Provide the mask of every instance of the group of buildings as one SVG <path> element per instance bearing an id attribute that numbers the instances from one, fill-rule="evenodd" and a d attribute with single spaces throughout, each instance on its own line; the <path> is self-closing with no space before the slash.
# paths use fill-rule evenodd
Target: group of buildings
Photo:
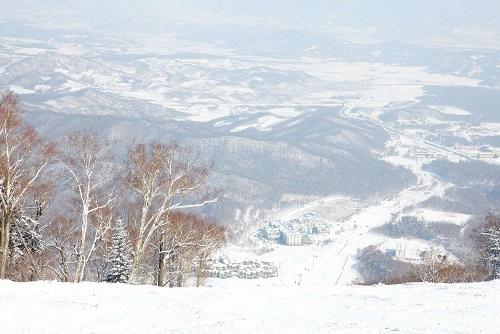
<path id="1" fill-rule="evenodd" d="M 429 248 L 421 250 L 417 248 L 408 248 L 405 246 L 401 245 L 394 249 L 386 249 L 385 254 L 389 255 L 395 259 L 395 260 L 412 263 L 425 263 L 432 262 L 443 261 L 447 260 L 447 255 L 444 253 L 434 248 Z"/>
<path id="2" fill-rule="evenodd" d="M 298 246 L 310 244 L 323 238 L 324 237 L 329 235 L 332 225 L 320 219 L 313 212 L 308 212 L 295 219 L 284 221 L 270 221 L 258 230 L 257 235 L 258 238 L 265 241 L 275 243 L 291 246 Z"/>
<path id="3" fill-rule="evenodd" d="M 490 160 L 500 158 L 500 148 L 493 147 L 479 146 L 461 145 L 455 146 L 455 150 L 471 158 L 482 160 Z"/>
<path id="4" fill-rule="evenodd" d="M 408 150 L 408 157 L 417 161 L 419 161 L 431 159 L 446 159 L 448 158 L 447 154 L 438 150 L 436 150 L 428 148 L 412 148 Z"/>
<path id="5" fill-rule="evenodd" d="M 500 148 L 481 146 L 458 145 L 453 148 L 455 152 L 461 155 L 472 159 L 476 159 L 489 162 L 496 159 L 500 158 Z M 441 150 L 428 147 L 420 147 L 418 148 L 412 148 L 408 150 L 408 157 L 417 161 L 427 160 L 432 159 L 432 160 L 439 159 L 449 159 L 449 155 Z"/>
<path id="6" fill-rule="evenodd" d="M 233 262 L 221 256 L 220 258 L 213 260 L 209 263 L 209 268 L 207 271 L 207 277 L 220 278 L 225 279 L 234 277 L 246 279 L 268 278 L 277 277 L 278 275 L 278 269 L 272 262 L 264 262 L 249 260 L 238 262 Z"/>

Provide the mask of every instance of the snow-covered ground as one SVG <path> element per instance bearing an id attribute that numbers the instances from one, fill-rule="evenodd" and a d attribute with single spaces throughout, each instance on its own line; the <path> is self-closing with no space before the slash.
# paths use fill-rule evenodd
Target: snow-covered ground
<path id="1" fill-rule="evenodd" d="M 442 222 L 460 225 L 466 224 L 472 217 L 471 215 L 464 214 L 453 212 L 439 211 L 428 209 L 418 209 L 411 213 L 411 215 L 425 221 Z"/>
<path id="2" fill-rule="evenodd" d="M 96 334 L 121 333 L 312 333 L 454 333 L 498 333 L 500 301 L 498 297 L 500 281 L 470 284 L 415 284 L 394 286 L 314 287 L 273 287 L 259 289 L 185 288 L 174 289 L 101 283 L 86 283 L 78 284 L 49 282 L 19 283 L 0 281 L 0 313 L 1 333 L 17 334 L 28 333 L 46 334 L 61 333 L 88 333 Z"/>

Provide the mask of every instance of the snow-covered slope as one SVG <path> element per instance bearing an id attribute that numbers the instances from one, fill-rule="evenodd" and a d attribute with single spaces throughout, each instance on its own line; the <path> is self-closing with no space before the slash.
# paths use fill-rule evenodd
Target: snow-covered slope
<path id="1" fill-rule="evenodd" d="M 94 334 L 115 333 L 125 334 L 130 333 L 344 333 L 457 333 L 498 334 L 500 301 L 498 297 L 500 281 L 484 283 L 439 285 L 429 284 L 416 284 L 395 286 L 306 288 L 271 287 L 256 289 L 185 288 L 175 289 L 100 283 L 69 284 L 44 282 L 30 283 L 15 283 L 8 281 L 0 281 L 0 314 L 1 332 L 10 334 L 33 333 L 41 334 L 64 333 Z"/>

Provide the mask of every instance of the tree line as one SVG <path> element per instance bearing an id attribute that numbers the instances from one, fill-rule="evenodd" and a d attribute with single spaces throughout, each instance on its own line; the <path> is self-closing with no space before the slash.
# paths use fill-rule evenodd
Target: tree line
<path id="1" fill-rule="evenodd" d="M 13 92 L 1 92 L 0 107 L 0 279 L 25 280 L 55 279 L 66 282 L 97 281 L 147 283 L 163 286 L 183 286 L 189 282 L 198 286 L 203 284 L 209 260 L 226 241 L 226 232 L 223 227 L 199 214 L 197 210 L 218 201 L 218 195 L 207 185 L 211 167 L 203 162 L 195 149 L 181 146 L 173 142 L 138 143 L 117 155 L 115 143 L 90 131 L 77 131 L 66 136 L 56 143 L 46 141 L 23 119 L 19 100 Z"/>

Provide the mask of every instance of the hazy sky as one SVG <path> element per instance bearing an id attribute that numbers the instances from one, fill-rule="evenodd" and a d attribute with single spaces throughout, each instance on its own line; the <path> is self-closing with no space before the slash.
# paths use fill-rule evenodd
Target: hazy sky
<path id="1" fill-rule="evenodd" d="M 346 39 L 375 41 L 395 39 L 415 43 L 459 43 L 475 42 L 484 47 L 500 47 L 500 1 L 496 0 L 304 0 L 255 0 L 251 1 L 231 0 L 139 0 L 0 0 L 4 13 L 0 20 L 22 22 L 33 25 L 63 28 L 80 27 L 118 31 L 143 30 L 176 30 L 183 24 L 182 31 L 201 26 L 207 29 L 217 26 L 239 27 L 256 25 L 293 30 L 304 30 L 329 34 Z"/>

